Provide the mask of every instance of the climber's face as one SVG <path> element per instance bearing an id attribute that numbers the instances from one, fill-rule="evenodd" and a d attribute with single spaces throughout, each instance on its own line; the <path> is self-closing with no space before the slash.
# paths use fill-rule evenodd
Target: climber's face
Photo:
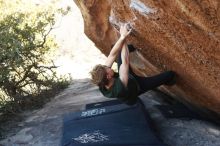
<path id="1" fill-rule="evenodd" d="M 110 67 L 106 67 L 106 75 L 108 80 L 112 79 L 114 76 L 114 72 Z"/>

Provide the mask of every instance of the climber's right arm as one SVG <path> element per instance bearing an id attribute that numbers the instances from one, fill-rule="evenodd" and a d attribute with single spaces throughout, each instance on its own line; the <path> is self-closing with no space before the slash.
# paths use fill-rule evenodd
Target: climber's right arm
<path id="1" fill-rule="evenodd" d="M 120 64 L 119 73 L 119 77 L 124 86 L 127 87 L 128 80 L 129 70 L 129 53 L 126 43 L 125 43 L 122 48 L 121 56 L 122 62 L 121 66 Z"/>

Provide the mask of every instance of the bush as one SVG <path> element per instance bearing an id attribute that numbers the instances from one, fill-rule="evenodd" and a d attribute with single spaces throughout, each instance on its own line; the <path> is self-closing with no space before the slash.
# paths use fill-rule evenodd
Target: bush
<path id="1" fill-rule="evenodd" d="M 47 99 L 45 97 L 53 96 L 56 92 L 52 92 L 66 87 L 70 79 L 69 77 L 59 77 L 56 73 L 56 68 L 51 58 L 51 54 L 57 47 L 57 45 L 50 33 L 53 29 L 55 22 L 56 15 L 65 15 L 69 10 L 54 9 L 52 6 L 44 7 L 19 0 L 9 0 L 11 1 L 0 0 L 0 71 L 0 104 L 1 112 L 13 112 L 21 110 L 26 107 L 32 107 L 34 103 L 41 106 Z M 50 92 L 50 95 L 46 94 Z"/>

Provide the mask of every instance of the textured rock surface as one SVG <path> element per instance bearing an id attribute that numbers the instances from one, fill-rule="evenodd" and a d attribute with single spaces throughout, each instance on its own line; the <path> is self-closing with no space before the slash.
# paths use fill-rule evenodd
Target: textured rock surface
<path id="1" fill-rule="evenodd" d="M 195 107 L 199 107 L 205 113 L 211 111 L 220 115 L 220 91 L 219 87 L 220 83 L 220 0 L 197 0 L 193 1 L 189 0 L 74 0 L 80 9 L 84 20 L 85 33 L 105 55 L 108 55 L 111 46 L 118 38 L 117 28 L 123 23 L 130 22 L 133 29 L 131 36 L 128 41 L 138 48 L 138 52 L 132 54 L 132 66 L 139 74 L 146 75 L 151 75 L 166 70 L 175 70 L 178 74 L 177 85 L 171 88 L 163 88 L 163 90 L 168 92 L 174 97 L 182 102 L 189 103 Z"/>

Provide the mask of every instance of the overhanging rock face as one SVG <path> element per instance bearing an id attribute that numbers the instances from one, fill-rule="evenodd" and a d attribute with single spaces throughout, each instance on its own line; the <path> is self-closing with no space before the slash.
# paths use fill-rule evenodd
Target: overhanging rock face
<path id="1" fill-rule="evenodd" d="M 136 52 L 131 54 L 131 58 L 132 66 L 136 72 L 142 75 L 152 75 L 167 70 L 173 70 L 177 72 L 178 76 L 176 86 L 170 87 L 163 87 L 162 89 L 170 94 L 177 99 L 198 108 L 205 112 L 208 111 L 220 116 L 220 29 L 220 0 L 162 0 L 74 0 L 80 9 L 84 19 L 85 33 L 106 56 L 111 51 L 111 45 L 117 41 L 118 35 L 117 29 L 119 28 L 120 24 L 129 22 L 132 26 L 133 30 L 128 42 L 140 49 Z"/>

